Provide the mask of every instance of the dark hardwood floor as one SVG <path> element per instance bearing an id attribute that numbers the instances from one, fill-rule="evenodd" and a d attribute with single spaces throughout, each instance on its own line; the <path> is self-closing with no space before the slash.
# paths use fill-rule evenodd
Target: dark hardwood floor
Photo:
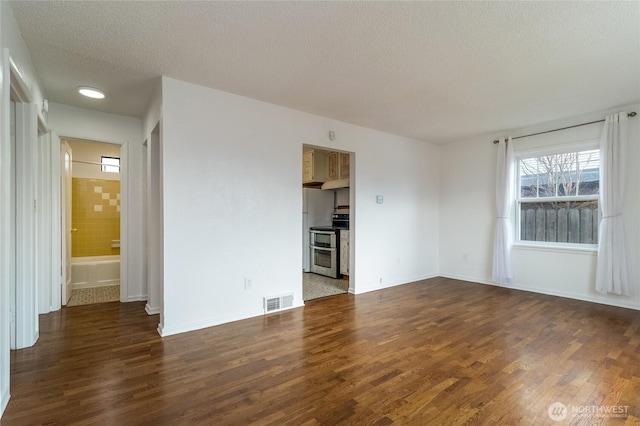
<path id="1" fill-rule="evenodd" d="M 24 424 L 176 425 L 185 424 L 228 425 L 262 424 L 287 425 L 386 425 L 393 424 L 426 425 L 478 424 L 485 425 L 605 424 L 638 424 L 640 413 L 640 312 L 636 311 L 440 278 L 356 296 L 346 294 L 307 303 L 306 307 L 160 339 L 156 331 L 158 316 L 146 316 L 143 303 L 112 303 L 68 308 L 40 317 L 40 339 L 34 347 L 12 352 L 11 399 L 1 422 L 2 426 Z M 562 402 L 567 408 L 565 421 L 555 423 L 547 411 L 553 402 Z"/>

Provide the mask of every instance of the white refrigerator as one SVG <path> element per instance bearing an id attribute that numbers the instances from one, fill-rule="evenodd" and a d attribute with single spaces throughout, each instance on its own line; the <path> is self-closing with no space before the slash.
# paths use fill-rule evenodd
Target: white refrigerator
<path id="1" fill-rule="evenodd" d="M 332 215 L 334 211 L 334 191 L 308 188 L 303 188 L 302 225 L 302 230 L 303 234 L 302 243 L 303 262 L 302 266 L 304 272 L 310 272 L 309 228 L 319 226 L 331 226 L 332 222 Z"/>

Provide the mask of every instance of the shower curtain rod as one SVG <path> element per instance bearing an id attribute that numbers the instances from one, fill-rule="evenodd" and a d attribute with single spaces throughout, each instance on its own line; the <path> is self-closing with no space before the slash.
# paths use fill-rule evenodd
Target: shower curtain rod
<path id="1" fill-rule="evenodd" d="M 103 166 L 101 165 L 116 167 L 121 167 L 118 165 L 106 163 L 97 162 L 93 162 L 78 160 L 72 160 L 73 163 L 78 163 L 94 165 L 98 165 Z"/>
<path id="2" fill-rule="evenodd" d="M 606 120 L 605 119 L 599 120 L 575 125 L 556 129 L 540 132 L 521 136 L 513 137 L 512 140 L 543 134 L 549 133 L 553 132 L 572 128 L 579 127 L 596 123 L 604 122 Z M 627 114 L 628 117 L 634 117 L 637 115 L 635 111 Z M 498 145 L 499 141 L 498 140 L 494 140 L 493 143 Z"/>

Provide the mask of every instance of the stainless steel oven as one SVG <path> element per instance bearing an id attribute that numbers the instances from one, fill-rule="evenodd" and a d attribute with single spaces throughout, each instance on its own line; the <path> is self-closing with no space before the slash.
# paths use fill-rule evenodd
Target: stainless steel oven
<path id="1" fill-rule="evenodd" d="M 311 272 L 335 278 L 339 278 L 338 258 L 339 260 L 338 231 L 332 228 L 310 228 L 310 256 Z"/>

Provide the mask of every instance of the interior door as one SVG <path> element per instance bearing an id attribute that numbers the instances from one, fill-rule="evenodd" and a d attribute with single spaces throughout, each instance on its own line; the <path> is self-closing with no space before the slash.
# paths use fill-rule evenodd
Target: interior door
<path id="1" fill-rule="evenodd" d="M 62 280 L 61 297 L 62 305 L 66 305 L 71 295 L 71 265 L 72 243 L 71 233 L 73 232 L 72 225 L 72 151 L 67 141 L 61 140 L 61 148 L 63 173 L 61 175 L 61 196 L 62 204 L 61 215 L 63 235 L 62 242 Z"/>

